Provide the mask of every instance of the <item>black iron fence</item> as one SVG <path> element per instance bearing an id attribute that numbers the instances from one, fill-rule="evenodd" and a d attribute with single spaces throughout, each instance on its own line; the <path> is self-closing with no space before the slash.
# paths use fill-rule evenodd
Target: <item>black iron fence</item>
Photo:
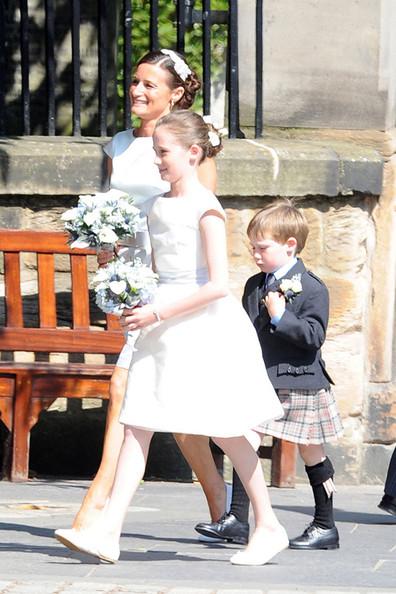
<path id="1" fill-rule="evenodd" d="M 108 2 L 104 0 L 42 0 L 35 2 L 24 0 L 0 0 L 0 135 L 43 135 L 106 136 L 113 134 L 116 129 L 127 128 L 131 125 L 128 89 L 130 85 L 134 60 L 148 50 L 172 46 L 189 57 L 192 52 L 196 57 L 203 84 L 200 109 L 206 114 L 210 113 L 213 85 L 221 72 L 224 80 L 227 125 L 230 137 L 239 137 L 238 78 L 238 0 L 170 0 L 166 2 L 127 0 Z M 257 29 L 256 34 L 256 88 L 257 98 L 256 121 L 256 137 L 262 133 L 262 58 L 263 54 L 262 23 L 263 0 L 258 0 L 256 4 Z"/>

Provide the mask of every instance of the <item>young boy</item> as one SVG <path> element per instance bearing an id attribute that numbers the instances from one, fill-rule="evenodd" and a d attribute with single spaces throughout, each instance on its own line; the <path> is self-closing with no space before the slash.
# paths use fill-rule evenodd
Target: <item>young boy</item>
<path id="1" fill-rule="evenodd" d="M 243 304 L 257 331 L 269 377 L 277 392 L 284 409 L 284 418 L 261 425 L 259 431 L 297 444 L 313 491 L 315 511 L 313 520 L 302 534 L 290 541 L 289 548 L 314 550 L 339 548 L 339 538 L 333 515 L 334 469 L 324 450 L 323 443 L 336 438 L 342 433 L 342 426 L 330 385 L 332 381 L 326 370 L 320 351 L 325 339 L 329 313 L 328 291 L 324 283 L 304 266 L 303 261 L 295 256 L 304 248 L 308 232 L 307 221 L 301 212 L 287 199 L 269 206 L 256 214 L 249 224 L 247 231 L 255 261 L 261 272 L 247 280 L 243 297 Z M 234 470 L 233 485 L 233 498 L 230 511 L 217 522 L 196 525 L 196 531 L 209 536 L 217 536 L 231 542 L 247 542 L 249 532 L 248 515 L 249 501 Z"/>

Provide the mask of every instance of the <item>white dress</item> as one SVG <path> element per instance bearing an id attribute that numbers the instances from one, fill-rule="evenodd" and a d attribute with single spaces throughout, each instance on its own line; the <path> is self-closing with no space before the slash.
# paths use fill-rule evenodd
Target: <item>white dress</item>
<path id="1" fill-rule="evenodd" d="M 283 410 L 268 378 L 255 329 L 238 300 L 228 295 L 193 313 L 154 324 L 142 330 L 135 344 L 135 350 L 129 372 L 128 383 L 120 418 L 121 423 L 156 431 L 228 437 L 245 434 L 248 429 L 255 427 L 262 421 L 282 417 Z M 200 219 L 205 212 L 214 209 L 225 215 L 221 205 L 212 193 L 206 191 L 195 197 L 159 197 L 154 200 L 148 215 L 148 221 L 155 263 L 160 280 L 155 302 L 160 311 L 162 304 L 172 302 L 192 293 L 209 278 L 199 228 Z"/>
<path id="2" fill-rule="evenodd" d="M 148 199 L 168 191 L 170 185 L 161 179 L 158 168 L 154 163 L 155 156 L 152 137 L 134 137 L 134 130 L 130 129 L 118 133 L 105 145 L 103 150 L 112 160 L 112 172 L 110 182 L 110 187 L 126 192 L 133 197 L 135 206 L 142 208 Z M 141 213 L 138 231 L 135 236 L 119 242 L 120 248 L 119 254 L 125 261 L 131 261 L 136 257 L 149 266 L 151 262 L 151 247 L 148 233 L 145 213 Z M 127 340 L 116 362 L 117 367 L 129 369 L 133 351 L 133 345 L 139 333 L 130 331 L 127 336 Z"/>

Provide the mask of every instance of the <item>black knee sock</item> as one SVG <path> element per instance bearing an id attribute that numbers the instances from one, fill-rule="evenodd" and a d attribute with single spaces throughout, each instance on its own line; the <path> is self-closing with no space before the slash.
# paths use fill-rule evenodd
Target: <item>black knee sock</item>
<path id="1" fill-rule="evenodd" d="M 231 506 L 230 511 L 237 519 L 242 522 L 248 522 L 249 514 L 249 505 L 250 503 L 249 498 L 239 477 L 235 470 L 233 470 L 232 495 Z"/>
<path id="2" fill-rule="evenodd" d="M 313 466 L 305 466 L 305 467 L 313 492 L 315 503 L 314 525 L 325 529 L 329 529 L 335 527 L 333 511 L 333 498 L 332 494 L 329 496 L 324 488 L 323 483 L 334 476 L 334 469 L 330 461 L 327 457 L 324 461 Z"/>

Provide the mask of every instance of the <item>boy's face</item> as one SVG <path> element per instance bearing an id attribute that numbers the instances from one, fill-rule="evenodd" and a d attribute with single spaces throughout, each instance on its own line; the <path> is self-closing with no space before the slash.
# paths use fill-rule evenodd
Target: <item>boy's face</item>
<path id="1" fill-rule="evenodd" d="M 262 272 L 268 273 L 273 272 L 285 265 L 295 256 L 297 242 L 295 238 L 291 237 L 285 243 L 281 243 L 273 239 L 268 233 L 262 236 L 250 237 L 251 252 L 256 263 Z"/>

